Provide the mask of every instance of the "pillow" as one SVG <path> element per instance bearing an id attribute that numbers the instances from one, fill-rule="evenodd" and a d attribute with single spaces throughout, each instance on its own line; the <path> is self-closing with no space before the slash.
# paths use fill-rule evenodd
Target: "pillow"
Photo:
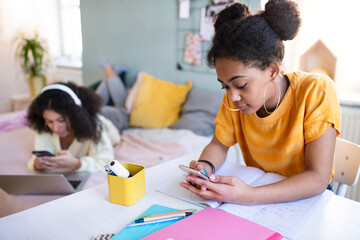
<path id="1" fill-rule="evenodd" d="M 146 128 L 159 128 L 168 127 L 178 121 L 181 108 L 186 98 L 188 91 L 192 88 L 192 83 L 190 80 L 185 84 L 177 84 L 167 81 L 158 79 L 143 72 L 140 86 L 136 97 L 134 106 L 130 114 L 130 126 Z"/>
<path id="2" fill-rule="evenodd" d="M 125 103 L 125 108 L 129 114 L 132 111 L 135 101 L 137 95 L 141 85 L 142 77 L 142 72 L 139 72 L 137 76 L 136 80 L 134 84 L 130 90 L 126 98 Z"/>
<path id="3" fill-rule="evenodd" d="M 172 125 L 170 128 L 177 129 L 188 129 L 192 131 L 197 134 L 207 136 L 214 134 L 215 126 L 214 122 L 217 114 L 220 108 L 221 103 L 222 99 L 222 94 L 219 92 L 213 92 L 197 88 L 193 88 L 189 93 L 186 101 L 182 109 L 181 114 L 179 121 Z"/>

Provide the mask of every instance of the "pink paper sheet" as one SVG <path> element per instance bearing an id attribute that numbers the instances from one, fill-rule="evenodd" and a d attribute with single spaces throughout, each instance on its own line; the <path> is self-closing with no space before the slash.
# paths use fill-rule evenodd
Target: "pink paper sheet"
<path id="1" fill-rule="evenodd" d="M 263 226 L 219 209 L 213 208 L 207 208 L 175 223 L 143 238 L 145 240 L 173 239 L 180 240 L 190 239 L 205 240 L 227 240 L 240 239 L 253 240 L 257 239 L 262 240 L 266 239 L 271 240 L 283 239 L 283 236 L 272 230 Z"/>

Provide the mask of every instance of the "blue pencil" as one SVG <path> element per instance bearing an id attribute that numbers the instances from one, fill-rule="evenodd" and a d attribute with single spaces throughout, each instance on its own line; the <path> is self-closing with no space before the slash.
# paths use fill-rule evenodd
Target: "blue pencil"
<path id="1" fill-rule="evenodd" d="M 137 223 L 131 223 L 126 225 L 125 227 L 133 227 L 145 225 L 154 224 L 162 222 L 172 221 L 179 220 L 185 218 L 185 216 L 179 216 L 177 217 L 173 217 L 167 218 L 156 220 L 148 221 Z"/>

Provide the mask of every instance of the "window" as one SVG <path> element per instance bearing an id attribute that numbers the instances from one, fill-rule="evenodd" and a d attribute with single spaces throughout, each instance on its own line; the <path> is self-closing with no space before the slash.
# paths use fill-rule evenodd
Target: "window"
<path id="1" fill-rule="evenodd" d="M 311 1 L 301 0 L 301 9 L 303 24 L 299 37 L 301 41 L 296 44 L 305 51 L 320 38 L 329 49 L 336 56 L 337 60 L 335 74 L 335 82 L 338 90 L 341 94 L 350 93 L 355 93 L 360 95 L 360 76 L 357 69 L 358 63 L 357 57 L 360 53 L 360 48 L 357 47 L 360 40 L 360 35 L 357 28 L 360 21 L 360 16 L 357 11 L 360 7 L 360 2 L 352 0 L 344 0 L 340 2 L 335 0 L 313 0 Z"/>
<path id="2" fill-rule="evenodd" d="M 325 45 L 336 57 L 335 82 L 340 97 L 345 95 L 357 98 L 360 104 L 360 76 L 358 73 L 358 61 L 357 59 L 360 54 L 360 47 L 357 46 L 360 42 L 360 34 L 358 27 L 360 20 L 360 15 L 357 13 L 360 8 L 360 1 L 350 0 L 345 0 L 341 1 L 335 0 L 294 0 L 298 3 L 301 14 L 302 25 L 298 34 L 294 40 L 285 42 L 286 52 L 284 62 L 285 66 L 288 71 L 298 70 L 300 65 L 300 57 L 320 39 Z M 262 10 L 267 0 L 261 0 Z"/>
<path id="3" fill-rule="evenodd" d="M 82 55 L 82 42 L 81 27 L 80 4 L 80 0 L 58 0 L 59 2 L 60 31 L 61 41 L 61 54 L 69 60 L 72 61 L 81 61 Z"/>

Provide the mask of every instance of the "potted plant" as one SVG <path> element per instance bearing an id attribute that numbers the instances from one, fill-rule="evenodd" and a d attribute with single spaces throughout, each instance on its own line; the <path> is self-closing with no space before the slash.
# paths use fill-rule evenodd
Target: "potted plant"
<path id="1" fill-rule="evenodd" d="M 48 53 L 46 47 L 46 43 L 42 40 L 39 39 L 37 31 L 33 37 L 28 37 L 23 34 L 16 40 L 16 57 L 21 63 L 22 68 L 26 76 L 29 86 L 31 96 L 35 96 L 39 94 L 40 90 L 47 84 L 47 79 L 44 73 L 49 63 Z"/>

